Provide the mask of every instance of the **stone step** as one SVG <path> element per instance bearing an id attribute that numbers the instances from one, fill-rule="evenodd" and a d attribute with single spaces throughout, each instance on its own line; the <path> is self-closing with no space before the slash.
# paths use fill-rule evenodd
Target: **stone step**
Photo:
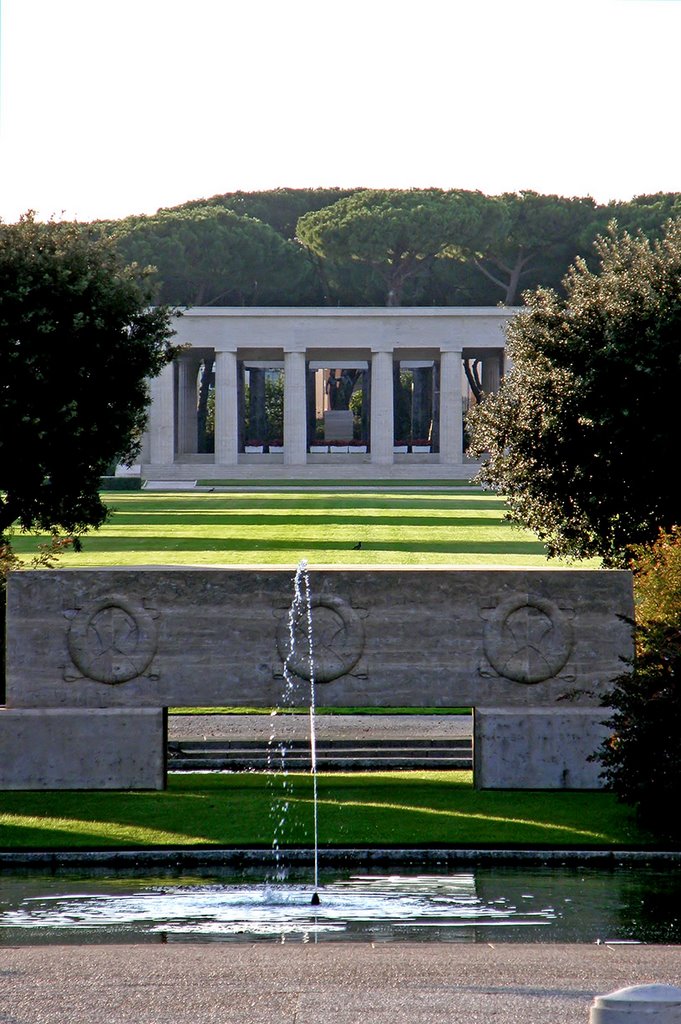
<path id="1" fill-rule="evenodd" d="M 318 769 L 322 771 L 367 771 L 408 769 L 413 770 L 472 770 L 472 758 L 443 757 L 427 759 L 420 757 L 383 757 L 373 758 L 369 756 L 345 758 L 335 756 L 317 759 Z M 176 758 L 168 762 L 168 770 L 172 772 L 213 771 L 277 771 L 281 766 L 265 758 L 193 758 Z M 289 771 L 307 771 L 311 767 L 309 758 L 294 760 L 287 758 L 285 767 Z"/>
<path id="2" fill-rule="evenodd" d="M 324 740 L 317 743 L 317 764 L 320 769 L 344 771 L 359 770 L 388 770 L 400 768 L 449 769 L 470 769 L 472 765 L 472 742 L 470 738 L 457 738 L 449 742 L 440 740 Z M 168 745 L 168 768 L 172 771 L 213 770 L 278 770 L 281 766 L 281 747 L 278 743 L 271 746 L 260 741 L 217 740 L 213 741 L 188 741 L 171 741 Z M 292 740 L 285 742 L 285 766 L 291 770 L 308 770 L 310 766 L 309 741 Z"/>
<path id="3" fill-rule="evenodd" d="M 427 751 L 432 750 L 452 750 L 471 751 L 473 740 L 469 737 L 457 737 L 451 740 L 440 739 L 413 739 L 404 737 L 391 739 L 317 739 L 316 744 L 317 751 L 368 750 L 385 751 L 407 749 Z M 169 753 L 180 753 L 184 751 L 191 753 L 207 752 L 256 751 L 278 750 L 283 745 L 290 751 L 309 752 L 309 739 L 282 739 L 271 743 L 261 740 L 225 739 L 217 740 L 189 740 L 171 740 L 168 744 Z"/>

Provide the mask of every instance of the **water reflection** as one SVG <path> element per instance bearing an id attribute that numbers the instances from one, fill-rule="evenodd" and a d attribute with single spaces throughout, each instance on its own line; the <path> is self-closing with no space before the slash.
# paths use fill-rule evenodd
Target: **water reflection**
<path id="1" fill-rule="evenodd" d="M 53 877 L 4 875 L 0 883 L 0 943 L 116 942 L 313 941 L 591 942 L 602 941 L 681 942 L 681 873 L 676 865 L 665 870 L 624 866 L 610 871 L 566 868 L 485 868 L 446 874 L 381 874 L 375 873 L 322 875 L 322 906 L 310 908 L 310 885 L 293 876 L 286 885 L 263 884 L 254 871 L 239 878 L 210 871 L 149 878 L 120 872 L 115 877 L 69 874 Z"/>

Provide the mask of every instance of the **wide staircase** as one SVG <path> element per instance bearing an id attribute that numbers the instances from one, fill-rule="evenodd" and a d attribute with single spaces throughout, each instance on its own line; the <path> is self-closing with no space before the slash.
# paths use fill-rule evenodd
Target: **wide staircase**
<path id="1" fill-rule="evenodd" d="M 437 770 L 472 769 L 472 738 L 458 736 L 450 739 L 436 738 L 432 739 L 403 737 L 394 739 L 318 739 L 316 744 L 317 766 L 321 771 L 372 771 L 406 769 Z M 197 739 L 181 739 L 168 742 L 168 770 L 177 772 L 205 770 L 221 771 L 280 770 L 283 761 L 287 770 L 309 770 L 311 762 L 309 740 L 295 739 L 271 743 L 262 740 L 228 739 L 201 740 Z"/>

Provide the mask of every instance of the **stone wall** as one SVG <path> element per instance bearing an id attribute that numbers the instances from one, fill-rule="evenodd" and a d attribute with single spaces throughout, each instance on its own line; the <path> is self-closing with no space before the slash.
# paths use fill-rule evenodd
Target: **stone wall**
<path id="1" fill-rule="evenodd" d="M 523 706 L 553 705 L 576 695 L 580 704 L 595 704 L 631 649 L 630 631 L 622 617 L 633 615 L 630 573 L 558 570 L 341 569 L 311 572 L 318 703 L 329 705 Z M 11 575 L 8 593 L 7 705 L 14 707 L 111 707 L 249 704 L 263 707 L 278 703 L 288 639 L 287 615 L 292 595 L 291 569 L 169 569 L 28 571 Z M 307 666 L 294 663 L 302 677 Z"/>
<path id="2" fill-rule="evenodd" d="M 4 754 L 0 788 L 162 788 L 165 778 L 165 736 L 161 709 L 169 706 L 276 705 L 281 699 L 285 658 L 300 684 L 300 704 L 308 701 L 309 673 L 305 620 L 293 625 L 298 642 L 290 652 L 289 614 L 293 576 L 291 569 L 142 569 L 26 571 L 9 576 L 7 613 L 7 709 L 0 713 L 0 741 Z M 617 571 L 393 569 L 314 570 L 310 573 L 317 704 L 332 706 L 474 706 L 476 783 L 484 788 L 593 788 L 599 785 L 596 768 L 586 761 L 604 735 L 599 701 L 631 651 L 632 586 L 630 573 Z"/>

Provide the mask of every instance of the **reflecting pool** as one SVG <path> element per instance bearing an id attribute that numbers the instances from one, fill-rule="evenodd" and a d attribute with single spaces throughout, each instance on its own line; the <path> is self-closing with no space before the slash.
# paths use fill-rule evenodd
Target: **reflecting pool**
<path id="1" fill-rule="evenodd" d="M 122 871 L 114 875 L 61 872 L 57 875 L 0 874 L 0 944 L 259 941 L 282 942 L 356 941 L 375 942 L 411 941 L 484 942 L 681 942 L 681 869 L 675 864 L 661 869 L 626 865 L 609 870 L 573 867 L 479 867 L 439 874 L 351 872 L 321 873 L 320 906 L 311 906 L 309 877 L 291 873 L 285 884 L 268 882 L 255 872 L 235 874 L 210 870 L 151 876 Z"/>

